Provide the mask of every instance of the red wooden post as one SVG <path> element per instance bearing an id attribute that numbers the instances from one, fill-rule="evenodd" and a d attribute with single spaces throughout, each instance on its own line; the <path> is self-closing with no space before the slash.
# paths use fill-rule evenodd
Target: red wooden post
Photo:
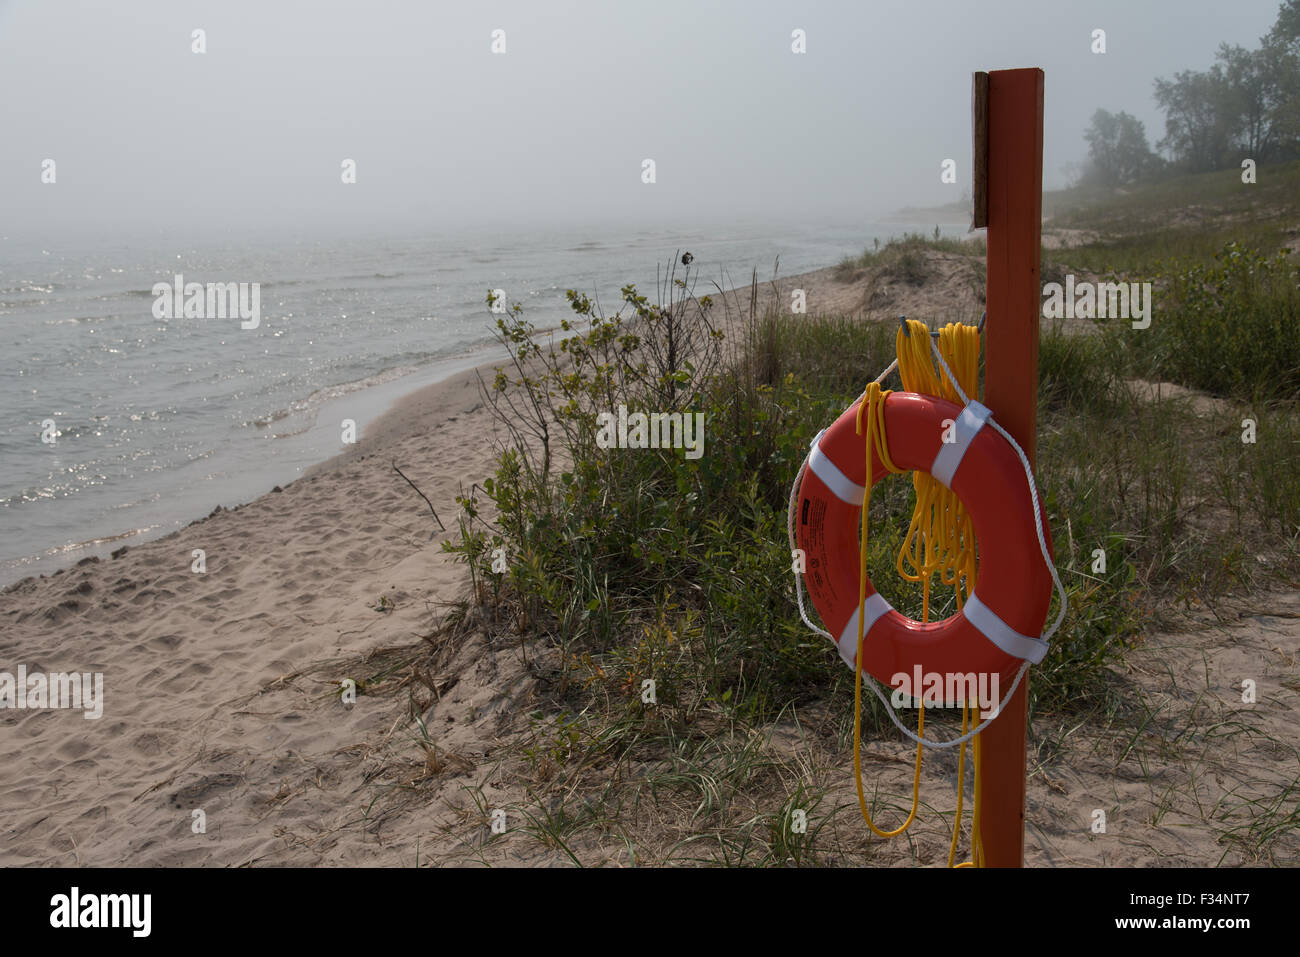
<path id="1" fill-rule="evenodd" d="M 1044 76 L 1040 68 L 990 71 L 988 87 L 988 203 L 985 356 L 985 403 L 1021 446 L 1032 464 L 1035 457 L 1039 328 L 1041 304 L 1040 267 Z M 1023 867 L 1024 856 L 1027 701 L 1027 676 L 1000 716 L 982 734 L 982 837 L 987 867 Z"/>

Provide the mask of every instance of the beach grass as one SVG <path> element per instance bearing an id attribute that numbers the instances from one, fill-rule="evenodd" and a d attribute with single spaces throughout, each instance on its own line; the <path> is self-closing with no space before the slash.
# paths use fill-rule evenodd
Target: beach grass
<path id="1" fill-rule="evenodd" d="M 845 257 L 835 268 L 836 278 L 844 282 L 856 280 L 870 270 L 883 279 L 893 278 L 914 286 L 924 284 L 931 274 L 927 254 L 934 251 L 970 256 L 983 256 L 986 250 L 984 238 L 980 237 L 961 239 L 937 235 L 930 237 L 920 233 L 905 233 L 900 237 L 892 238 L 882 245 L 878 243 L 856 256 Z"/>

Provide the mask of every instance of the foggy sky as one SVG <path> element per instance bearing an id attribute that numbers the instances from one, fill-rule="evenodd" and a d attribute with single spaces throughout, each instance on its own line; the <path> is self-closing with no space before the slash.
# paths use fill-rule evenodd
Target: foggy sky
<path id="1" fill-rule="evenodd" d="M 930 205 L 958 199 L 970 180 L 970 75 L 973 70 L 1039 66 L 1046 71 L 1045 187 L 1064 186 L 1064 164 L 1084 157 L 1083 131 L 1094 109 L 1127 110 L 1145 122 L 1152 145 L 1164 132 L 1152 95 L 1152 78 L 1209 66 L 1220 41 L 1254 47 L 1276 18 L 1277 0 L 1059 0 L 816 2 L 526 0 L 518 3 L 369 0 L 350 2 L 131 0 L 94 2 L 0 0 L 0 236 L 124 235 L 163 228 L 185 235 L 310 230 L 314 235 L 537 225 L 614 225 L 670 221 L 866 221 L 907 204 Z M 958 185 L 940 184 L 940 163 L 950 156 L 958 161 Z M 1092 29 L 1107 30 L 1107 54 L 1090 53 Z M 795 56 L 790 48 L 794 28 L 806 30 L 808 52 Z M 357 161 L 357 184 L 339 182 L 344 158 Z M 491 54 L 491 31 L 506 30 L 507 54 Z M 57 184 L 40 183 L 41 162 L 57 162 Z M 657 161 L 657 183 L 640 182 L 644 158 Z M 207 53 L 190 52 L 194 28 L 206 30 Z"/>

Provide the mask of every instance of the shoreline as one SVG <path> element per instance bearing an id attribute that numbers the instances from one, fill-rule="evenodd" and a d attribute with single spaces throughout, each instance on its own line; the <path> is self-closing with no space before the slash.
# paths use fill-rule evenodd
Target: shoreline
<path id="1" fill-rule="evenodd" d="M 478 340 L 425 367 L 321 401 L 306 426 L 273 438 L 274 421 L 267 421 L 266 435 L 223 434 L 212 442 L 216 456 L 201 455 L 172 465 L 158 475 L 162 485 L 131 483 L 121 486 L 117 500 L 87 512 L 84 507 L 71 513 L 82 517 L 73 524 L 47 521 L 40 509 L 22 520 L 27 531 L 11 538 L 15 550 L 0 557 L 0 592 L 28 578 L 53 575 L 89 557 L 105 558 L 124 547 L 133 548 L 165 538 L 216 509 L 250 504 L 273 487 L 293 482 L 338 456 L 356 454 L 339 441 L 338 420 L 353 418 L 361 435 L 409 394 L 489 361 L 497 345 Z M 805 271 L 781 279 L 782 284 L 826 271 L 804 258 Z M 896 216 L 880 222 L 889 229 L 921 228 Z M 719 276 L 726 286 L 748 288 L 743 276 Z M 355 382 L 319 388 L 322 393 L 350 389 Z M 381 378 L 393 370 L 382 370 L 370 378 Z M 709 280 L 708 273 L 699 272 L 699 280 Z"/>
<path id="2" fill-rule="evenodd" d="M 491 373 L 505 358 L 498 343 L 480 345 L 406 374 L 321 403 L 313 424 L 301 435 L 286 438 L 307 445 L 311 437 L 338 430 L 330 423 L 344 410 L 357 424 L 357 443 L 314 461 L 296 463 L 292 447 L 285 447 L 291 457 L 285 468 L 297 467 L 297 475 L 277 480 L 272 470 L 258 477 L 273 486 L 249 494 L 248 480 L 232 480 L 225 483 L 234 493 L 224 498 L 217 494 L 189 518 L 169 518 L 144 527 L 110 532 L 87 542 L 54 545 L 38 553 L 13 560 L 7 568 L 0 564 L 0 595 L 27 581 L 55 577 L 91 559 L 103 559 L 156 542 L 164 542 L 218 512 L 239 510 L 302 480 L 341 468 L 400 440 L 415 419 L 436 414 L 440 403 L 453 402 L 470 389 L 477 398 L 477 373 Z M 852 286 L 833 281 L 834 265 L 776 279 L 775 286 L 783 291 L 796 284 L 810 287 L 810 300 L 820 299 L 823 309 L 853 310 L 854 304 L 843 293 Z M 760 296 L 772 295 L 773 280 L 759 280 Z M 743 284 L 722 293 L 729 298 L 749 288 Z M 558 331 L 550 327 L 537 330 L 538 337 Z M 18 578 L 7 575 L 21 568 Z M 706 290 L 698 295 L 719 296 Z"/>
<path id="3" fill-rule="evenodd" d="M 157 866 L 392 865 L 423 832 L 422 816 L 397 818 L 382 842 L 365 820 L 378 795 L 428 770 L 409 734 L 409 709 L 425 708 L 424 726 L 455 771 L 437 775 L 427 798 L 447 807 L 490 767 L 537 681 L 513 647 L 497 647 L 475 631 L 442 642 L 446 677 L 434 681 L 432 705 L 413 684 L 396 693 L 359 691 L 354 703 L 339 700 L 341 680 L 366 681 L 428 651 L 443 617 L 470 588 L 465 566 L 441 546 L 458 534 L 456 497 L 492 474 L 501 428 L 480 398 L 477 375 L 507 361 L 504 351 L 400 396 L 361 431 L 355 445 L 311 467 L 291 483 L 228 509 L 221 507 L 160 538 L 12 584 L 0 592 L 0 671 L 103 674 L 103 717 L 88 721 L 78 709 L 0 709 L 0 761 L 26 767 L 26 775 L 0 784 L 0 807 L 7 809 L 7 840 L 0 845 L 0 865 Z M 871 316 L 865 281 L 839 283 L 830 267 L 759 284 L 760 307 L 798 287 L 806 292 L 809 311 Z M 937 255 L 934 288 L 896 287 L 888 302 L 914 314 L 978 313 L 944 253 Z M 211 833 L 205 838 L 189 832 L 192 809 L 204 809 Z M 750 302 L 747 285 L 726 295 L 732 314 Z M 498 800 L 524 800 L 513 779 L 499 783 Z"/>
<path id="4" fill-rule="evenodd" d="M 274 451 L 287 459 L 279 468 L 260 471 L 255 478 L 231 477 L 221 484 L 230 494 L 215 489 L 206 514 L 240 508 L 323 469 L 336 459 L 348 459 L 383 420 L 409 397 L 484 367 L 484 359 L 498 347 L 482 343 L 404 374 L 324 401 L 316 411 L 312 425 L 301 432 L 271 441 L 285 443 Z M 103 559 L 123 548 L 133 549 L 169 538 L 206 517 L 200 508 L 200 514 L 188 511 L 190 517 L 166 518 L 140 527 L 114 531 L 86 541 L 53 545 L 38 552 L 0 563 L 0 594 L 28 580 L 54 576 L 90 558 Z M 357 423 L 357 443 L 320 458 L 309 451 L 323 433 L 339 431 L 331 422 L 343 411 Z M 260 491 L 251 491 L 253 481 L 263 486 Z M 284 474 L 296 470 L 292 477 Z"/>
<path id="5" fill-rule="evenodd" d="M 228 509 L 222 506 L 162 537 L 42 575 L 27 577 L 0 591 L 0 670 L 103 674 L 103 719 L 88 721 L 77 709 L 0 709 L 0 761 L 24 764 L 28 773 L 0 785 L 0 804 L 9 810 L 0 865 L 237 865 L 280 856 L 285 845 L 261 823 L 275 789 L 250 784 L 262 775 L 295 776 L 297 768 L 335 768 L 310 775 L 312 796 L 294 803 L 293 817 L 309 802 L 320 821 L 353 812 L 353 802 L 321 784 L 351 776 L 355 743 L 392 723 L 385 699 L 363 695 L 352 708 L 320 701 L 338 681 L 378 648 L 408 646 L 428 631 L 430 610 L 464 590 L 463 568 L 439 549 L 444 538 L 419 496 L 390 468 L 392 458 L 431 500 L 454 532 L 455 495 L 490 472 L 490 416 L 479 406 L 476 374 L 485 357 L 475 356 L 476 364 L 400 395 L 359 434 L 357 445 L 312 467 L 294 481 Z M 201 807 L 212 816 L 215 840 L 190 839 L 188 810 Z M 377 849 L 364 839 L 339 863 L 374 863 Z"/>

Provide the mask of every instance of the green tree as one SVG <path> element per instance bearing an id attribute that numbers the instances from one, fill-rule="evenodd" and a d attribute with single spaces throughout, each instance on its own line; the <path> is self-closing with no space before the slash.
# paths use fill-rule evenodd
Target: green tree
<path id="1" fill-rule="evenodd" d="M 1290 125 L 1292 109 L 1297 102 L 1297 55 L 1271 37 L 1264 38 L 1260 50 L 1250 51 L 1238 46 L 1221 45 L 1217 58 L 1223 69 L 1225 112 L 1229 119 L 1230 147 L 1262 162 L 1277 160 L 1291 152 L 1293 135 Z"/>
<path id="2" fill-rule="evenodd" d="M 1278 18 L 1268 38 L 1284 46 L 1300 44 L 1300 0 L 1286 0 L 1279 9 Z"/>
<path id="3" fill-rule="evenodd" d="M 1133 183 L 1150 175 L 1159 161 L 1149 148 L 1143 123 L 1124 111 L 1114 114 L 1099 108 L 1094 114 L 1090 126 L 1083 136 L 1089 145 L 1089 157 L 1091 165 L 1090 179 L 1106 185 L 1123 185 Z"/>
<path id="4" fill-rule="evenodd" d="M 1237 45 L 1221 44 L 1209 71 L 1182 71 L 1170 79 L 1155 80 L 1155 99 L 1166 115 L 1166 136 L 1157 144 L 1178 165 L 1194 172 L 1236 167 L 1244 156 L 1268 163 L 1300 155 L 1300 0 L 1287 0 L 1280 7 L 1276 24 L 1255 51 Z"/>
<path id="5" fill-rule="evenodd" d="M 1166 115 L 1166 136 L 1156 145 L 1169 154 L 1175 163 L 1193 172 L 1216 170 L 1225 167 L 1233 128 L 1237 122 L 1232 109 L 1232 98 L 1222 65 L 1216 64 L 1208 71 L 1181 71 L 1171 80 L 1159 79 L 1155 80 L 1155 99 Z"/>
<path id="6" fill-rule="evenodd" d="M 1276 141 L 1277 154 L 1281 158 L 1300 157 L 1300 0 L 1287 0 L 1280 8 L 1277 20 L 1270 34 L 1262 39 L 1261 51 L 1276 79 L 1275 98 L 1271 105 L 1271 125 Z"/>

